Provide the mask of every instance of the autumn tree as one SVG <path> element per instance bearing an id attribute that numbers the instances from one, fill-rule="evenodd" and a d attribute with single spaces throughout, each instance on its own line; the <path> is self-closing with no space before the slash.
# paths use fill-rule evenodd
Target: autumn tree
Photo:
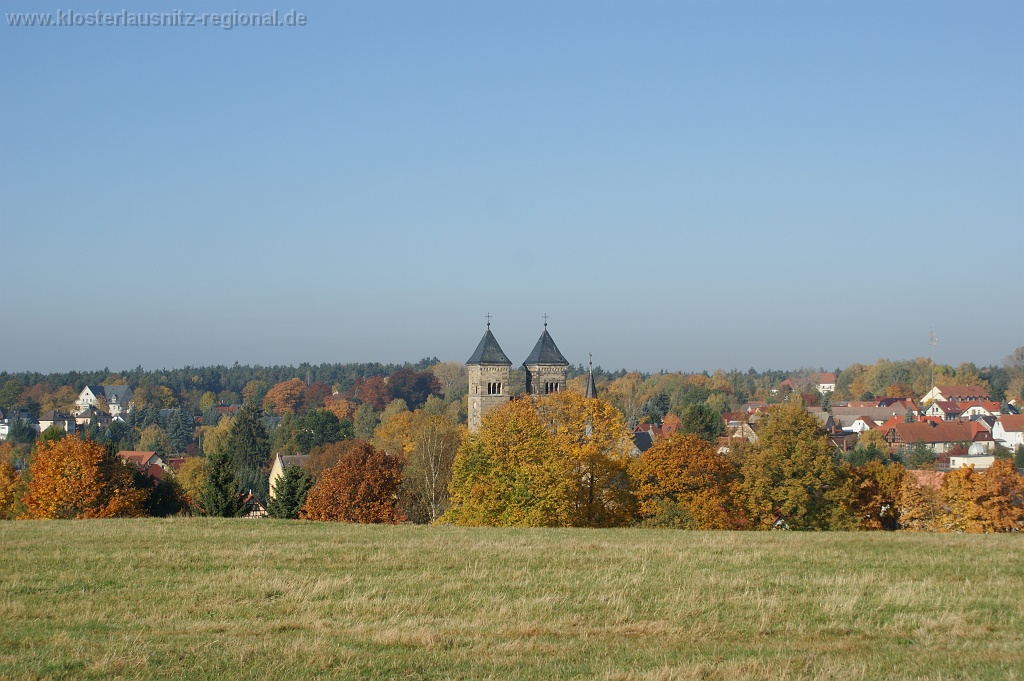
<path id="1" fill-rule="evenodd" d="M 58 519 L 136 517 L 143 515 L 147 492 L 136 488 L 132 467 L 120 460 L 105 447 L 95 442 L 67 436 L 56 442 L 38 442 L 34 459 L 29 469 L 28 491 L 24 499 L 24 518 Z"/>
<path id="2" fill-rule="evenodd" d="M 400 506 L 407 519 L 417 523 L 430 523 L 436 521 L 447 509 L 449 500 L 448 487 L 453 462 L 464 435 L 464 428 L 452 422 L 443 409 L 437 409 L 429 399 L 425 407 L 414 412 L 402 412 L 383 422 L 376 430 L 374 440 L 376 446 L 403 462 L 403 478 L 399 493 Z"/>
<path id="3" fill-rule="evenodd" d="M 450 402 L 462 396 L 468 389 L 468 374 L 466 366 L 459 362 L 443 362 L 430 367 L 438 382 L 441 391 L 446 401 Z"/>
<path id="4" fill-rule="evenodd" d="M 630 470 L 639 504 L 639 514 L 645 525 L 698 530 L 738 529 L 744 526 L 743 513 L 737 501 L 739 482 L 738 471 L 731 461 L 717 453 L 715 446 L 697 434 L 676 432 L 672 437 L 658 441 L 632 463 Z"/>
<path id="5" fill-rule="evenodd" d="M 423 405 L 429 396 L 443 394 L 435 374 L 430 371 L 415 371 L 409 368 L 404 368 L 395 372 L 388 377 L 387 384 L 392 400 L 398 399 L 403 400 L 409 409 L 413 410 Z"/>
<path id="6" fill-rule="evenodd" d="M 323 408 L 327 399 L 332 396 L 332 391 L 330 386 L 322 382 L 315 381 L 306 387 L 303 393 L 301 401 L 296 412 L 304 414 L 312 410 L 317 410 Z"/>
<path id="7" fill-rule="evenodd" d="M 989 469 L 982 472 L 976 472 L 972 466 L 951 470 L 943 479 L 941 493 L 944 504 L 944 512 L 940 520 L 941 525 L 949 531 L 972 532 L 1019 532 L 1024 530 L 1024 478 L 1018 474 L 1010 460 L 995 460 Z"/>
<path id="8" fill-rule="evenodd" d="M 410 411 L 407 402 L 399 397 L 389 402 L 381 413 L 380 416 L 380 421 L 383 423 L 394 416 L 402 413 L 406 413 Z"/>
<path id="9" fill-rule="evenodd" d="M 572 487 L 570 523 L 574 526 L 587 527 L 607 527 L 624 525 L 633 521 L 636 511 L 636 500 L 631 490 L 628 472 L 629 457 L 632 441 L 622 413 L 607 401 L 587 398 L 575 392 L 560 392 L 537 399 L 535 406 L 556 451 L 568 464 L 569 483 Z"/>
<path id="10" fill-rule="evenodd" d="M 398 507 L 397 496 L 402 475 L 400 462 L 364 441 L 352 441 L 334 466 L 324 471 L 307 495 L 306 502 L 300 513 L 300 517 L 312 520 L 363 523 L 398 523 L 405 519 Z"/>
<path id="11" fill-rule="evenodd" d="M 633 428 L 639 423 L 642 408 L 647 399 L 645 394 L 643 378 L 636 371 L 625 375 L 611 382 L 605 393 L 610 401 L 615 405 L 624 416 L 628 427 Z"/>
<path id="12" fill-rule="evenodd" d="M 754 528 L 769 529 L 781 521 L 791 529 L 821 530 L 852 528 L 855 522 L 852 513 L 853 491 L 846 464 L 836 460 L 827 437 L 820 429 L 817 419 L 806 411 L 798 401 L 772 407 L 760 421 L 758 433 L 760 443 L 750 451 L 742 465 L 742 493 L 746 509 Z"/>
<path id="13" fill-rule="evenodd" d="M 927 472 L 916 474 L 912 471 L 904 475 L 900 484 L 897 500 L 897 505 L 900 529 L 915 531 L 936 531 L 941 529 L 940 522 L 943 505 L 939 486 L 931 484 L 928 478 L 932 476 L 941 475 L 941 473 Z"/>
<path id="14" fill-rule="evenodd" d="M 203 512 L 202 502 L 205 490 L 207 475 L 207 459 L 200 457 L 188 457 L 182 464 L 176 475 L 179 484 L 183 490 L 186 504 L 189 510 L 196 512 Z"/>
<path id="15" fill-rule="evenodd" d="M 455 525 L 528 526 L 569 526 L 573 519 L 573 500 L 577 494 L 572 478 L 573 463 L 559 452 L 532 400 L 518 397 L 484 415 L 481 430 L 464 442 L 455 458 L 450 487 L 450 507 L 441 520 Z"/>
<path id="16" fill-rule="evenodd" d="M 289 380 L 278 383 L 268 390 L 263 401 L 263 406 L 267 411 L 277 415 L 294 414 L 303 397 L 307 385 L 300 379 L 294 378 Z"/>
<path id="17" fill-rule="evenodd" d="M 895 530 L 899 528 L 900 519 L 898 502 L 905 472 L 904 467 L 898 463 L 886 465 L 881 459 L 875 458 L 851 469 L 854 488 L 854 511 L 862 528 L 869 530 Z"/>
<path id="18" fill-rule="evenodd" d="M 300 511 L 304 505 L 309 491 L 313 485 L 313 480 L 302 466 L 293 465 L 286 468 L 281 478 L 276 481 L 274 492 L 267 505 L 267 512 L 272 517 L 282 519 L 298 519 Z"/>
<path id="19" fill-rule="evenodd" d="M 246 401 L 252 401 L 258 404 L 263 404 L 264 399 L 269 390 L 267 382 L 261 379 L 253 379 L 246 383 L 242 390 L 242 398 Z"/>
<path id="20" fill-rule="evenodd" d="M 255 402 L 246 402 L 232 421 L 227 440 L 227 449 L 231 454 L 239 491 L 243 492 L 250 490 L 257 496 L 265 499 L 268 494 L 267 477 L 263 469 L 269 465 L 270 455 L 270 443 L 264 426 L 262 410 Z"/>
<path id="21" fill-rule="evenodd" d="M 165 430 L 159 426 L 154 424 L 147 427 L 140 432 L 138 446 L 140 451 L 152 451 L 165 458 L 171 453 L 172 447 L 170 440 Z"/>
<path id="22" fill-rule="evenodd" d="M 373 411 L 381 411 L 392 398 L 387 379 L 379 376 L 370 376 L 372 377 L 359 378 L 352 387 L 350 395 L 364 405 L 368 405 Z"/>
<path id="23" fill-rule="evenodd" d="M 200 431 L 202 443 L 202 451 L 204 455 L 208 457 L 218 452 L 227 452 L 228 443 L 228 437 L 230 433 L 233 417 L 226 415 L 220 417 L 219 421 L 203 426 Z"/>
<path id="24" fill-rule="evenodd" d="M 20 472 L 16 470 L 7 451 L 0 447 L 0 520 L 14 519 L 17 501 L 21 493 L 21 479 Z M 5 443 L 7 450 L 12 449 L 10 445 Z"/>

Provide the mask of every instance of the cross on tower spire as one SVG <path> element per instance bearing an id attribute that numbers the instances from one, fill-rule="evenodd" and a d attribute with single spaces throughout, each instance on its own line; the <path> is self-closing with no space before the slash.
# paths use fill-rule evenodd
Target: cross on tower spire
<path id="1" fill-rule="evenodd" d="M 549 318 L 547 314 L 545 313 L 543 316 L 544 324 L 545 329 L 548 325 L 547 322 Z"/>
<path id="2" fill-rule="evenodd" d="M 487 327 L 489 330 L 490 326 L 490 322 L 491 318 L 492 317 L 490 313 L 486 313 L 485 317 L 487 321 Z"/>

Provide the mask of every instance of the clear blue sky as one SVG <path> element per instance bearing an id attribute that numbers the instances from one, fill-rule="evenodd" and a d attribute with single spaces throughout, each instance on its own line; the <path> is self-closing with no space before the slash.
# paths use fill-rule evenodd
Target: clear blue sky
<path id="1" fill-rule="evenodd" d="M 1024 6 L 1019 2 L 382 2 L 257 4 L 253 7 L 306 13 L 305 28 L 16 28 L 0 25 L 0 291 L 0 370 L 153 367 L 232 363 L 466 360 L 482 334 L 487 311 L 499 341 L 516 364 L 528 354 L 548 312 L 552 334 L 570 361 L 649 370 L 825 366 L 927 355 L 929 327 L 938 332 L 937 361 L 995 363 L 1024 341 Z M 187 4 L 100 2 L 81 9 L 196 10 Z M 50 3 L 5 3 L 4 12 L 58 9 Z"/>

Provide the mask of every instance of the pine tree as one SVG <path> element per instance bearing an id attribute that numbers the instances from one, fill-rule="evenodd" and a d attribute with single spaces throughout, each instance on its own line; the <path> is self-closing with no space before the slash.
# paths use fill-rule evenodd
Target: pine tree
<path id="1" fill-rule="evenodd" d="M 172 446 L 173 451 L 176 453 L 184 452 L 191 441 L 192 437 L 191 417 L 182 410 L 178 409 L 172 412 L 167 420 L 167 434 Z"/>
<path id="2" fill-rule="evenodd" d="M 298 519 L 299 511 L 305 503 L 308 492 L 313 487 L 313 482 L 305 469 L 297 465 L 292 465 L 285 469 L 284 474 L 277 482 L 275 486 L 275 495 L 269 502 L 267 506 L 268 513 L 271 517 L 283 519 Z"/>
<path id="3" fill-rule="evenodd" d="M 235 517 L 239 515 L 242 509 L 242 498 L 237 489 L 233 462 L 229 454 L 222 452 L 214 452 L 207 460 L 207 480 L 202 496 L 202 505 L 207 515 L 217 517 Z"/>
<path id="4" fill-rule="evenodd" d="M 239 410 L 231 425 L 228 437 L 227 448 L 232 457 L 239 491 L 244 492 L 251 491 L 258 497 L 266 499 L 268 495 L 268 481 L 263 469 L 269 461 L 271 451 L 269 438 L 264 427 L 262 410 L 255 402 L 249 401 Z"/>

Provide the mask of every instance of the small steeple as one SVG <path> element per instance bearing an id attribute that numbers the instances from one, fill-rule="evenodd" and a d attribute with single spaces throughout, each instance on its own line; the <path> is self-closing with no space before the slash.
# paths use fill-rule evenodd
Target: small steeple
<path id="1" fill-rule="evenodd" d="M 589 354 L 589 377 L 584 397 L 593 399 L 597 397 L 597 391 L 593 373 L 593 369 L 592 354 Z"/>

